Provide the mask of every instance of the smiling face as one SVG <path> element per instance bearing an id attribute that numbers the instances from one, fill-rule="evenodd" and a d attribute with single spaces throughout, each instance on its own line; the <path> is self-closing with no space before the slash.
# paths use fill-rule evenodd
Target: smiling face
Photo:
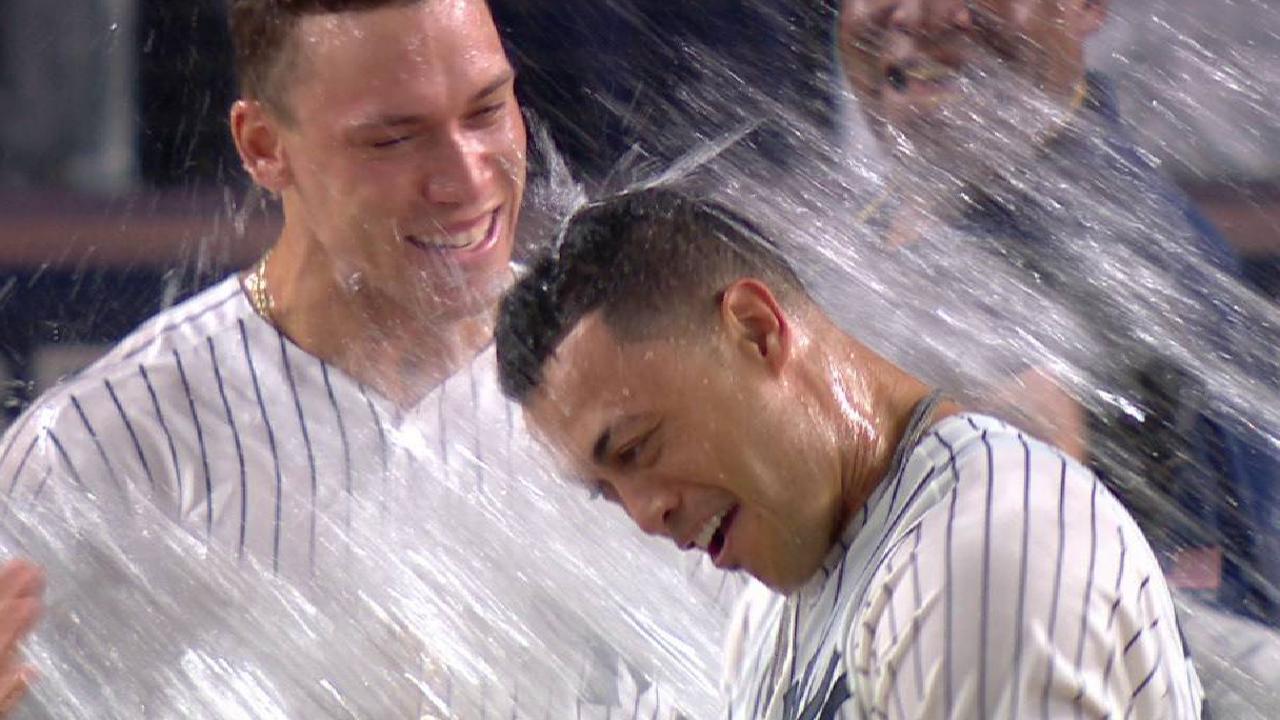
<path id="1" fill-rule="evenodd" d="M 829 452 L 830 438 L 797 393 L 787 330 L 768 325 L 769 299 L 740 297 L 710 335 L 621 341 L 597 311 L 582 318 L 544 366 L 542 383 L 524 405 L 530 425 L 562 458 L 569 471 L 607 499 L 620 504 L 643 531 L 672 539 L 679 548 L 707 552 L 719 568 L 742 568 L 768 585 L 784 591 L 798 587 L 818 569 L 843 521 L 838 462 Z M 756 313 L 745 321 L 735 313 Z"/>
<path id="2" fill-rule="evenodd" d="M 275 187 L 284 197 L 286 228 L 329 257 L 341 283 L 367 288 L 426 314 L 464 314 L 489 306 L 509 276 L 508 267 L 525 179 L 525 130 L 513 88 L 513 74 L 483 0 L 440 0 L 365 11 L 312 15 L 302 19 L 290 40 L 293 56 L 283 99 L 290 118 L 270 118 L 277 133 L 281 169 Z"/>

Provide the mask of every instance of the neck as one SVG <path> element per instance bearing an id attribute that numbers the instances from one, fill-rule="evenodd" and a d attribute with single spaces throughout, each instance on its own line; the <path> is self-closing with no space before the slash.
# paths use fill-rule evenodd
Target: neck
<path id="1" fill-rule="evenodd" d="M 330 256 L 313 243 L 299 242 L 285 233 L 273 251 L 264 275 L 273 305 L 270 319 L 279 330 L 304 351 L 339 369 L 405 409 L 416 404 L 435 387 L 474 358 L 490 341 L 493 321 L 489 310 L 460 317 L 438 317 L 371 287 L 343 284 Z"/>
<path id="2" fill-rule="evenodd" d="M 838 464 L 844 516 L 837 529 L 841 533 L 847 523 L 866 503 L 889 471 L 895 455 L 906 433 L 915 408 L 931 391 L 926 384 L 887 361 L 856 341 L 845 336 L 845 344 L 828 362 L 833 380 L 830 384 L 831 400 L 836 426 L 842 430 L 837 437 Z M 924 421 L 929 424 L 961 410 L 957 404 L 946 400 Z"/>

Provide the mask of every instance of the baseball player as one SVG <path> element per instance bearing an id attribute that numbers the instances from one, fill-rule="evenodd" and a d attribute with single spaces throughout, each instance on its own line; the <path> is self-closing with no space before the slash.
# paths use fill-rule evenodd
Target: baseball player
<path id="1" fill-rule="evenodd" d="M 565 228 L 554 254 L 539 260 L 504 301 L 496 334 L 503 390 L 520 401 L 533 428 L 586 484 L 623 507 L 641 529 L 707 555 L 721 568 L 741 568 L 775 591 L 749 600 L 738 621 L 730 656 L 730 718 L 842 718 L 1201 717 L 1202 690 L 1180 640 L 1172 601 L 1154 554 L 1130 515 L 1089 470 L 1054 448 L 996 419 L 966 412 L 840 330 L 810 299 L 786 262 L 749 219 L 722 205 L 658 187 L 610 198 L 579 211 Z"/>
<path id="2" fill-rule="evenodd" d="M 525 181 L 526 132 L 513 87 L 514 75 L 483 0 L 352 2 L 235 0 L 229 14 L 242 95 L 230 112 L 230 128 L 247 173 L 282 204 L 284 224 L 278 240 L 254 267 L 153 318 L 75 379 L 40 400 L 18 421 L 0 448 L 0 482 L 13 503 L 37 502 L 52 482 L 84 486 L 105 504 L 151 502 L 214 546 L 261 563 L 287 578 L 306 578 L 330 569 L 340 573 L 346 557 L 340 521 L 351 504 L 384 487 L 388 478 L 446 481 L 419 475 L 434 468 L 484 482 L 516 421 L 495 385 L 490 344 L 493 305 L 511 278 L 510 259 Z M 652 705 L 633 698 L 612 717 L 652 712 Z M 446 700 L 437 712 L 472 714 Z M 488 711 L 508 712 L 486 696 Z"/>

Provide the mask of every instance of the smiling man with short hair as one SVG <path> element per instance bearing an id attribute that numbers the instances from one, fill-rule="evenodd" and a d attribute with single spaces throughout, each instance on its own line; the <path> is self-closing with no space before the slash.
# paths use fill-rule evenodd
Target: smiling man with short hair
<path id="1" fill-rule="evenodd" d="M 519 444 L 513 412 L 496 387 L 491 332 L 496 302 L 513 277 L 510 265 L 526 175 L 526 130 L 514 89 L 514 74 L 485 0 L 234 0 L 229 13 L 242 94 L 230 113 L 230 129 L 246 170 L 256 184 L 280 199 L 284 224 L 276 243 L 255 265 L 150 320 L 94 365 L 36 402 L 0 444 L 0 479 L 15 504 L 50 502 L 50 486 L 84 487 L 105 512 L 119 504 L 149 502 L 213 547 L 256 562 L 292 581 L 357 577 L 358 540 L 398 513 L 397 491 L 421 499 L 463 475 L 479 488 L 507 467 Z M 453 717 L 576 712 L 580 716 L 650 717 L 657 698 L 619 697 L 623 690 L 553 686 L 534 667 L 515 677 L 463 677 L 448 666 L 419 683 L 420 644 L 443 641 L 397 631 L 386 649 L 405 669 L 401 681 L 382 689 L 403 717 L 431 712 Z M 580 644 L 605 659 L 581 673 L 612 683 L 615 657 L 604 640 L 584 631 Z M 448 537 L 470 520 L 456 513 L 410 519 Z M 0 667 L 0 694 L 25 683 L 29 671 L 9 662 Z M 33 580 L 0 575 L 0 596 L 30 594 Z M 25 604 L 0 613 L 18 636 L 30 625 Z M 386 549 L 433 563 L 433 547 Z M 353 533 L 350 518 L 367 518 L 376 510 L 379 515 Z"/>
<path id="2" fill-rule="evenodd" d="M 743 569 L 778 592 L 753 605 L 739 629 L 739 661 L 731 670 L 729 718 L 791 718 L 1200 717 L 1202 691 L 1180 641 L 1173 605 L 1153 552 L 1130 516 L 1091 472 L 1056 449 L 996 419 L 966 412 L 839 329 L 811 300 L 783 257 L 752 221 L 724 205 L 653 187 L 590 204 L 571 217 L 554 251 L 537 262 L 503 302 L 497 333 L 499 367 L 505 393 L 521 402 L 531 426 L 588 487 L 622 506 L 641 529 L 710 555 L 717 567 Z"/>

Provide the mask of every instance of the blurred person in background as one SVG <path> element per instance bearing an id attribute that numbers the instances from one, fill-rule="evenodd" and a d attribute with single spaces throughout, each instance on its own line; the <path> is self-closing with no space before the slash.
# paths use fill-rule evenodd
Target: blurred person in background
<path id="1" fill-rule="evenodd" d="M 1201 328 L 1215 349 L 1230 357 L 1231 320 L 1221 315 L 1206 290 L 1238 276 L 1237 259 L 1222 237 L 1173 185 L 1148 164 L 1128 135 L 1109 80 L 1085 66 L 1085 42 L 1106 22 L 1108 0 L 844 0 L 839 18 L 838 49 L 846 80 L 890 164 L 889 191 L 863 213 L 890 247 L 925 243 L 932 222 L 990 242 L 1036 290 L 1057 299 L 1078 318 L 1101 351 L 1082 362 L 1102 394 L 1123 398 L 1137 408 L 1095 401 L 1087 410 L 1049 371 L 1028 367 L 1003 393 L 1043 436 L 1091 463 L 1119 491 L 1166 559 L 1174 582 L 1246 617 L 1277 624 L 1276 580 L 1265 561 L 1267 509 L 1277 475 L 1273 461 L 1257 449 L 1263 443 L 1226 426 L 1196 372 L 1141 339 L 1143 327 L 1125 326 L 1125 313 L 1144 300 L 1111 295 L 1082 262 L 1095 246 L 1133 259 L 1134 272 L 1148 269 L 1181 296 L 1171 309 L 1192 333 Z M 1133 280 L 1125 292 L 1142 293 L 1141 280 Z"/>

